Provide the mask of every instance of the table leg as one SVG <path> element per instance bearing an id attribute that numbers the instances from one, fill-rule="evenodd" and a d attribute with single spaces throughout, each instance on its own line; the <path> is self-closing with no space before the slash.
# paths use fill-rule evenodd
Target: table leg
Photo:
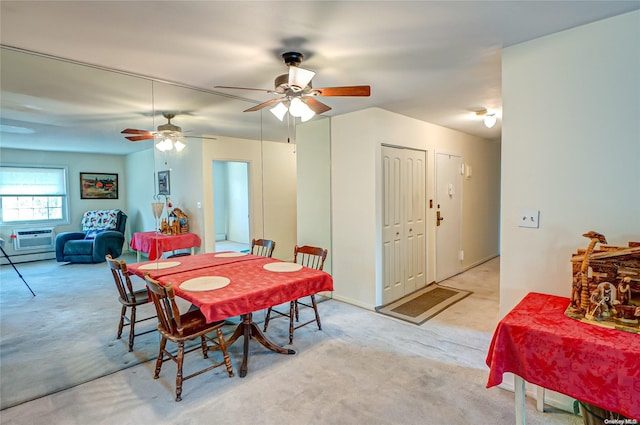
<path id="1" fill-rule="evenodd" d="M 270 350 L 278 353 L 291 355 L 296 353 L 295 350 L 282 347 L 269 340 L 260 330 L 256 324 L 252 321 L 252 313 L 242 315 L 242 321 L 237 327 L 233 334 L 227 341 L 227 346 L 232 345 L 240 336 L 244 336 L 243 347 L 243 359 L 239 375 L 241 377 L 245 377 L 248 370 L 249 344 L 250 340 L 252 337 L 258 342 Z"/>
<path id="2" fill-rule="evenodd" d="M 540 412 L 544 412 L 545 391 L 546 390 L 542 387 L 538 385 L 537 388 L 537 410 Z"/>
<path id="3" fill-rule="evenodd" d="M 514 381 L 515 403 L 515 407 L 516 425 L 526 425 L 526 392 L 525 383 L 524 379 L 514 373 Z"/>
<path id="4" fill-rule="evenodd" d="M 141 251 L 136 251 L 137 262 L 141 262 Z"/>

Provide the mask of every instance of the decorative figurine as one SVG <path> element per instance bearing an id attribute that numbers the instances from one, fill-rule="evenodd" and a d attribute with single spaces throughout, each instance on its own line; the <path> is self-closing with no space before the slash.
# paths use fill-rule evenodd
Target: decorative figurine
<path id="1" fill-rule="evenodd" d="M 608 245 L 605 236 L 597 232 L 591 231 L 584 234 L 590 241 L 586 249 L 579 249 L 571 258 L 572 265 L 571 300 L 564 314 L 569 317 L 589 323 L 636 333 L 640 333 L 640 242 L 629 242 L 628 246 L 616 246 Z M 601 245 L 596 248 L 597 243 Z"/>

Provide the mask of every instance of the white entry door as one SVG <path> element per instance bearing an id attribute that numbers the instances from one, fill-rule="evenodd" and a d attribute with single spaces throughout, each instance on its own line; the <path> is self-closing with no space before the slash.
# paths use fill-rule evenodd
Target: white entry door
<path id="1" fill-rule="evenodd" d="M 426 152 L 414 150 L 382 146 L 383 204 L 383 279 L 382 302 L 388 304 L 426 285 L 426 243 L 425 226 L 426 168 Z"/>
<path id="2" fill-rule="evenodd" d="M 461 229 L 462 183 L 462 176 L 461 172 L 462 158 L 454 155 L 437 153 L 436 160 L 436 278 L 438 282 L 460 273 L 462 268 Z"/>

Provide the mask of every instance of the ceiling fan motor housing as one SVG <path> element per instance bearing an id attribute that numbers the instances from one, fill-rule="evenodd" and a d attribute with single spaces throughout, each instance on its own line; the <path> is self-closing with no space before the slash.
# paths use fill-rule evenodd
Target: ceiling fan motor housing
<path id="1" fill-rule="evenodd" d="M 287 66 L 297 66 L 301 63 L 303 58 L 304 58 L 303 54 L 296 52 L 287 52 L 282 54 L 282 57 L 284 61 Z"/>
<path id="2" fill-rule="evenodd" d="M 169 123 L 161 125 L 160 124 L 157 128 L 158 132 L 175 132 L 179 133 L 182 131 L 180 127 Z"/>

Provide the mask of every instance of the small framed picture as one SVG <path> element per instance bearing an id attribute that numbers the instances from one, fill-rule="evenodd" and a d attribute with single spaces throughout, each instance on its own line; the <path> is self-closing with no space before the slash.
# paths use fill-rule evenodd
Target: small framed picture
<path id="1" fill-rule="evenodd" d="M 160 171 L 157 173 L 158 185 L 158 195 L 170 195 L 170 173 L 169 169 L 164 171 Z"/>
<path id="2" fill-rule="evenodd" d="M 80 172 L 80 189 L 81 199 L 118 199 L 118 174 L 114 173 L 102 173 Z"/>

